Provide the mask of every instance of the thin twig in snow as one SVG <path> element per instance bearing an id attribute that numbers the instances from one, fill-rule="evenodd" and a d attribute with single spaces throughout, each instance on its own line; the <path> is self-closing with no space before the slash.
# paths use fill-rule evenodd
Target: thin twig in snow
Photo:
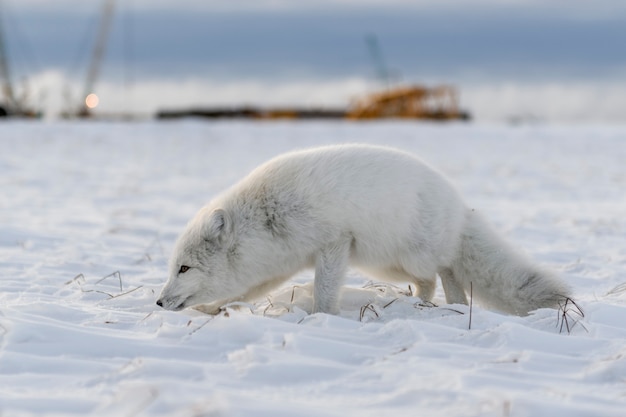
<path id="1" fill-rule="evenodd" d="M 268 305 L 263 311 L 263 316 L 267 315 L 266 314 L 269 309 L 274 307 L 273 303 L 271 301 L 271 297 L 269 296 L 266 297 L 268 304 Z"/>
<path id="2" fill-rule="evenodd" d="M 390 284 L 392 283 L 380 282 L 369 281 L 361 288 L 366 289 L 374 289 L 383 293 L 385 293 L 390 289 L 398 294 L 409 297 L 413 297 L 413 290 L 411 284 L 408 285 L 408 289 L 404 289 L 396 285 Z"/>
<path id="3" fill-rule="evenodd" d="M 117 298 L 131 293 L 141 288 L 143 288 L 143 285 L 141 285 L 137 287 L 123 293 L 118 294 L 113 296 L 110 297 L 112 298 Z"/>
<path id="4" fill-rule="evenodd" d="M 215 316 L 212 316 L 208 319 L 202 324 L 194 329 L 189 333 L 188 332 L 188 336 L 190 336 L 198 331 L 211 321 L 213 320 Z"/>
<path id="5" fill-rule="evenodd" d="M 469 323 L 468 330 L 471 330 L 472 321 L 473 301 L 473 283 L 474 282 L 470 281 L 470 294 L 469 313 Z"/>
<path id="6" fill-rule="evenodd" d="M 623 283 L 619 285 L 610 290 L 606 295 L 612 295 L 619 294 L 625 292 L 626 292 L 626 283 Z"/>
<path id="7" fill-rule="evenodd" d="M 562 333 L 564 326 L 569 334 L 574 327 L 579 323 L 587 331 L 588 331 L 586 327 L 579 321 L 585 317 L 584 313 L 582 309 L 574 300 L 569 297 L 564 297 L 564 302 L 559 302 L 559 306 L 557 320 L 557 327 L 560 323 L 559 332 Z M 578 319 L 574 319 L 573 315 L 577 315 L 580 317 Z M 573 322 L 570 326 L 570 321 L 571 319 Z"/>
<path id="8" fill-rule="evenodd" d="M 415 308 L 419 307 L 430 308 L 437 308 L 438 306 L 434 303 L 430 301 L 422 301 L 424 300 L 417 302 L 414 305 Z"/>
<path id="9" fill-rule="evenodd" d="M 72 279 L 64 283 L 67 285 L 71 284 L 78 281 L 80 286 L 80 280 L 84 281 L 86 280 L 84 274 L 80 273 L 77 275 Z"/>
<path id="10" fill-rule="evenodd" d="M 463 315 L 466 313 L 462 312 L 462 311 L 447 307 L 443 307 L 440 309 L 451 311 L 461 315 Z"/>
<path id="11" fill-rule="evenodd" d="M 383 306 L 383 310 L 384 309 L 388 307 L 395 302 L 399 300 L 399 298 L 396 298 L 392 300 L 385 305 Z"/>
<path id="12" fill-rule="evenodd" d="M 79 285 L 81 292 L 86 293 L 93 293 L 91 292 L 102 294 L 107 296 L 111 299 L 118 298 L 125 295 L 129 294 L 143 287 L 143 285 L 134 288 L 125 292 L 121 292 L 118 294 L 112 294 L 108 292 L 102 290 L 94 289 L 84 289 L 82 285 L 86 283 L 85 275 L 81 273 L 65 283 L 67 285 L 77 282 Z M 112 277 L 117 277 L 119 281 L 120 291 L 123 291 L 123 284 L 121 275 L 120 271 L 116 271 L 112 273 L 105 276 L 94 283 L 95 286 L 100 283 L 106 279 Z"/>
<path id="13" fill-rule="evenodd" d="M 144 321 L 154 314 L 154 311 L 150 312 L 146 315 L 146 316 L 142 318 L 139 322 L 140 323 Z"/>
<path id="14" fill-rule="evenodd" d="M 373 312 L 376 316 L 376 318 L 379 318 L 380 317 L 375 308 L 372 302 L 369 302 L 369 303 L 361 307 L 360 312 L 360 321 L 362 322 L 366 311 L 369 310 Z"/>
<path id="15" fill-rule="evenodd" d="M 81 286 L 80 290 L 84 293 L 89 293 L 93 292 L 102 294 L 106 295 L 110 298 L 113 298 L 114 296 L 114 295 L 104 291 L 98 290 L 89 290 L 83 289 Z"/>
<path id="16" fill-rule="evenodd" d="M 110 277 L 117 277 L 119 281 L 120 288 L 120 292 L 123 291 L 123 286 L 121 274 L 119 270 L 118 270 L 104 277 L 97 281 L 96 281 L 94 285 L 96 285 Z"/>
<path id="17" fill-rule="evenodd" d="M 292 288 L 291 297 L 290 302 L 292 303 L 294 302 L 295 294 L 295 289 L 298 288 L 302 289 L 303 287 L 295 285 Z"/>

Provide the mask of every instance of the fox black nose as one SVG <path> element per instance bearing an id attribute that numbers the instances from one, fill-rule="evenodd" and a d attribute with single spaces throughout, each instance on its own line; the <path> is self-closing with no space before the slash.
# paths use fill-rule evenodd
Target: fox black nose
<path id="1" fill-rule="evenodd" d="M 156 301 L 156 304 L 161 307 L 163 306 L 163 304 L 161 300 L 160 299 Z"/>

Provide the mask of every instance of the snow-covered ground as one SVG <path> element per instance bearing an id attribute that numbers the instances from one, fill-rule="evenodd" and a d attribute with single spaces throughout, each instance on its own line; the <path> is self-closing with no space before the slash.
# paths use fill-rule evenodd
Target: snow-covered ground
<path id="1" fill-rule="evenodd" d="M 0 415 L 5 416 L 343 416 L 624 416 L 626 402 L 626 127 L 433 125 L 410 123 L 205 123 L 188 121 L 167 123 L 55 123 L 2 122 L 0 130 Z M 250 307 L 231 308 L 215 318 L 193 311 L 167 312 L 154 305 L 158 292 L 166 279 L 167 261 L 177 234 L 200 206 L 262 161 L 286 150 L 344 141 L 392 145 L 415 153 L 449 175 L 472 206 L 483 211 L 503 234 L 541 263 L 558 271 L 572 286 L 585 318 L 569 305 L 566 324 L 561 312 L 545 309 L 523 318 L 492 313 L 475 304 L 471 311 L 467 306 L 446 305 L 440 287 L 433 305 L 423 305 L 408 289 L 381 285 L 351 271 L 339 316 L 307 314 L 312 272 L 302 273 L 281 289 Z"/>

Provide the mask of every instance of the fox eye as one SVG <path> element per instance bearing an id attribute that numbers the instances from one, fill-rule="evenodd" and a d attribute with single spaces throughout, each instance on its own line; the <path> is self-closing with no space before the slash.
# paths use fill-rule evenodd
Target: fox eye
<path id="1" fill-rule="evenodd" d="M 185 265 L 182 265 L 179 270 L 179 274 L 181 274 L 186 272 L 191 268 Z"/>

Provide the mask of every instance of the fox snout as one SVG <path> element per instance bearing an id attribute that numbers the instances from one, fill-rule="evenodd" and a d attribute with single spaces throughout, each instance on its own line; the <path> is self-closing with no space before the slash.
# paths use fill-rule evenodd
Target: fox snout
<path id="1" fill-rule="evenodd" d="M 181 296 L 171 297 L 161 295 L 159 299 L 155 302 L 158 306 L 167 310 L 178 311 L 190 306 L 189 300 L 192 296 L 185 297 Z"/>

